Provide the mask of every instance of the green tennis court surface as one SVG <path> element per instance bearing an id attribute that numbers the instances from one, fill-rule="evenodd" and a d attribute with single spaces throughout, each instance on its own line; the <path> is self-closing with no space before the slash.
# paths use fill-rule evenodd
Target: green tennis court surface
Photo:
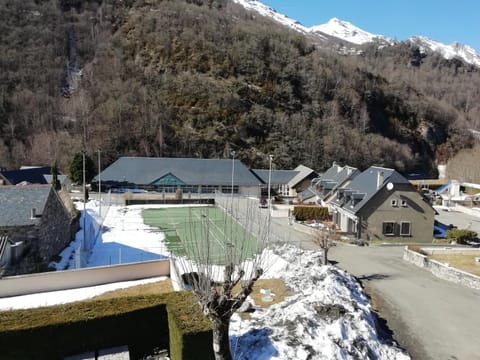
<path id="1" fill-rule="evenodd" d="M 220 265 L 231 262 L 231 260 L 240 258 L 244 259 L 253 257 L 259 251 L 259 243 L 254 235 L 222 210 L 216 207 L 190 207 L 186 208 L 143 209 L 144 224 L 159 228 L 165 234 L 167 246 L 172 253 L 177 256 L 186 256 L 197 260 Z"/>

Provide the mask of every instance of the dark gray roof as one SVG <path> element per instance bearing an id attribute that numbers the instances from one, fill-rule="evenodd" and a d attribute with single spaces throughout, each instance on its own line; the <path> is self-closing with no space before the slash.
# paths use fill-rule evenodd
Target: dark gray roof
<path id="1" fill-rule="evenodd" d="M 32 167 L 34 168 L 21 169 L 17 170 L 3 171 L 2 174 L 10 183 L 10 184 L 15 185 L 23 182 L 31 184 L 47 184 L 47 182 L 43 175 L 51 174 L 51 167 Z"/>
<path id="2" fill-rule="evenodd" d="M 311 199 L 317 195 L 312 191 L 310 189 L 306 189 L 298 194 L 298 197 L 304 201 L 310 199 Z"/>
<path id="3" fill-rule="evenodd" d="M 66 181 L 68 178 L 68 176 L 67 175 L 63 175 L 59 174 L 57 176 L 59 183 L 63 185 Z M 51 175 L 44 175 L 44 177 L 48 184 L 51 184 L 53 180 L 53 175 L 49 174 Z"/>
<path id="4" fill-rule="evenodd" d="M 232 182 L 232 159 L 204 159 L 182 158 L 156 158 L 134 157 L 121 157 L 101 173 L 101 179 L 102 183 L 124 183 L 140 185 L 149 185 L 161 178 L 170 174 L 177 178 L 187 185 L 230 185 Z M 233 181 L 234 185 L 243 186 L 257 186 L 262 182 L 239 160 L 234 160 L 234 172 Z M 98 181 L 98 174 L 92 181 Z"/>
<path id="5" fill-rule="evenodd" d="M 294 170 L 271 170 L 271 179 L 270 181 L 272 185 L 283 185 L 288 184 L 290 180 L 294 178 L 299 172 Z M 261 169 L 255 169 L 251 171 L 253 172 L 266 184 L 268 184 L 269 170 Z"/>
<path id="6" fill-rule="evenodd" d="M 324 199 L 331 194 L 346 181 L 355 177 L 360 173 L 356 168 L 348 166 L 339 166 L 338 164 L 334 163 L 328 170 L 319 177 L 313 180 L 312 181 L 312 191 L 316 192 L 319 197 L 323 200 Z"/>
<path id="7" fill-rule="evenodd" d="M 41 215 L 42 214 L 51 189 L 51 185 L 39 185 L 35 186 L 0 186 L 0 227 L 11 226 L 33 225 L 39 223 L 39 218 L 31 219 L 31 212 L 32 208 L 36 208 L 36 214 Z"/>
<path id="8" fill-rule="evenodd" d="M 298 165 L 294 170 L 298 172 L 298 173 L 295 177 L 290 180 L 289 185 L 292 189 L 294 187 L 306 178 L 315 173 L 314 177 L 317 174 L 314 170 L 303 165 Z"/>
<path id="9" fill-rule="evenodd" d="M 357 213 L 377 192 L 389 183 L 395 184 L 404 183 L 409 184 L 409 181 L 394 169 L 373 166 L 354 177 L 350 184 L 344 188 L 338 190 L 336 198 L 332 202 L 336 205 L 341 207 L 353 213 Z"/>

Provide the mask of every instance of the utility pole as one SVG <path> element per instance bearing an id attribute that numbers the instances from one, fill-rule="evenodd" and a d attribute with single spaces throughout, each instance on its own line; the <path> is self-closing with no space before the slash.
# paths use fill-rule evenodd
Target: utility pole
<path id="1" fill-rule="evenodd" d="M 82 150 L 82 165 L 83 185 L 83 237 L 82 241 L 80 245 L 80 268 L 81 266 L 82 252 L 85 245 L 86 227 L 86 178 L 85 171 L 86 173 L 85 166 L 85 150 Z"/>
<path id="2" fill-rule="evenodd" d="M 99 202 L 99 211 L 100 219 L 102 216 L 101 211 L 102 207 L 101 188 L 101 150 L 100 148 L 96 151 L 98 151 L 98 184 Z"/>
<path id="3" fill-rule="evenodd" d="M 268 186 L 268 207 L 270 215 L 271 215 L 271 201 L 270 197 L 271 179 L 271 175 L 272 165 L 273 155 L 269 155 L 269 169 Z"/>

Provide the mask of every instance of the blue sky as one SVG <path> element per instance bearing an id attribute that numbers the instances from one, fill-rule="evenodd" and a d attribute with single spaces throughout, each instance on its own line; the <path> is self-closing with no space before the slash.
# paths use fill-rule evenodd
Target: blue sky
<path id="1" fill-rule="evenodd" d="M 404 40 L 413 35 L 422 35 L 449 45 L 455 41 L 471 46 L 480 52 L 480 0 L 259 0 L 263 3 L 290 17 L 299 21 L 306 26 L 318 25 L 326 22 L 333 17 L 348 21 L 366 31 L 376 34 L 380 34 L 400 40 Z"/>

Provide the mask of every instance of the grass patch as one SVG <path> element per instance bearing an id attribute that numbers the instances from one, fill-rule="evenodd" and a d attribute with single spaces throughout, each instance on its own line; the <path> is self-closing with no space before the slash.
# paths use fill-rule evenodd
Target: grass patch
<path id="1" fill-rule="evenodd" d="M 258 279 L 253 286 L 253 290 L 250 296 L 254 301 L 256 305 L 265 308 L 278 303 L 282 302 L 288 296 L 293 295 L 287 288 L 283 279 Z M 273 296 L 273 301 L 269 302 L 264 302 L 262 299 L 263 294 L 261 293 L 261 289 L 269 289 L 276 296 Z M 233 291 L 234 293 L 240 290 L 240 285 L 237 285 Z"/>
<path id="2" fill-rule="evenodd" d="M 480 277 L 480 264 L 475 262 L 475 257 L 480 257 L 480 251 L 470 254 L 438 254 L 428 255 L 429 259 L 435 260 L 444 263 L 448 263 L 450 267 L 452 267 L 469 273 Z"/>
<path id="3" fill-rule="evenodd" d="M 168 293 L 174 291 L 170 278 L 165 280 L 153 283 L 140 285 L 122 289 L 110 291 L 92 298 L 92 300 L 102 300 L 116 298 L 121 297 L 125 297 L 145 295 L 151 295 Z"/>
<path id="4" fill-rule="evenodd" d="M 419 253 L 419 254 L 427 256 L 428 255 L 420 246 L 414 245 L 408 245 L 408 250 L 409 250 Z"/>

